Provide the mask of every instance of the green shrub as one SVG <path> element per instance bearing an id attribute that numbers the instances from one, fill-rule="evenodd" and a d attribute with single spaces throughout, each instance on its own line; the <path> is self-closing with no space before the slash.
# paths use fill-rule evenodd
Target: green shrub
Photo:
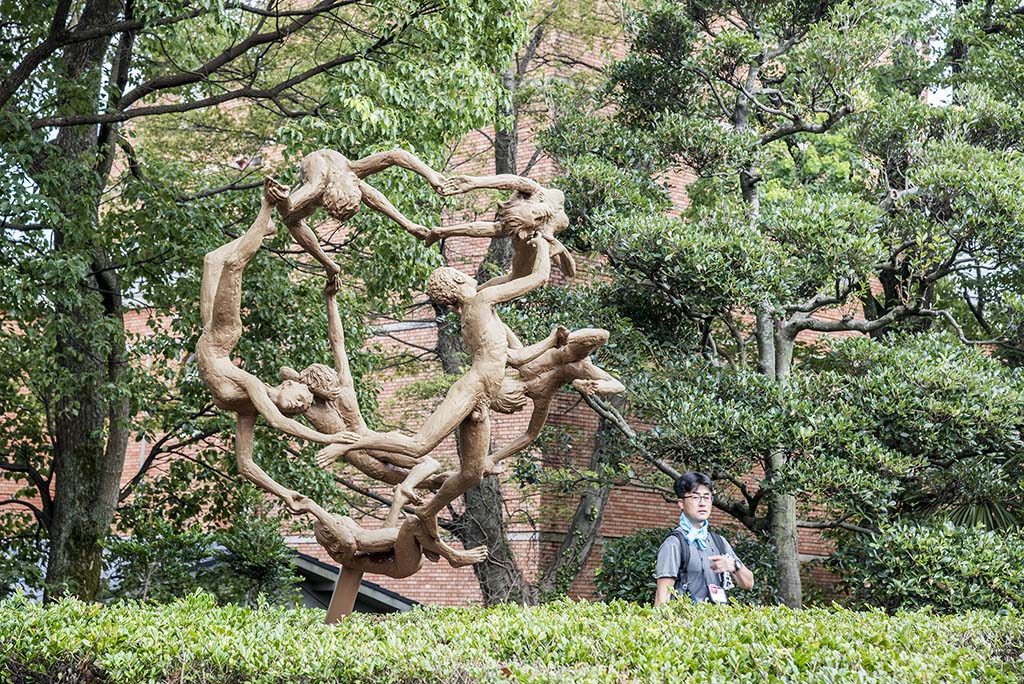
<path id="1" fill-rule="evenodd" d="M 656 586 L 654 574 L 658 550 L 661 544 L 671 532 L 672 528 L 654 528 L 640 531 L 622 538 L 606 542 L 603 548 L 602 562 L 595 574 L 595 582 L 599 595 L 606 600 L 618 599 L 645 604 L 652 604 Z M 774 549 L 769 542 L 753 538 L 743 532 L 716 529 L 734 548 L 737 555 L 753 572 L 755 579 L 755 588 L 749 591 L 735 589 L 730 591 L 730 601 L 753 605 L 773 605 L 778 603 Z"/>
<path id="2" fill-rule="evenodd" d="M 69 600 L 45 607 L 19 596 L 0 603 L 0 682 L 104 681 L 113 684 L 223 684 L 445 682 L 668 682 L 862 682 L 959 681 L 1017 682 L 1024 673 L 1024 621 L 1018 613 L 1003 615 L 979 612 L 947 617 L 924 612 L 887 616 L 879 611 L 855 612 L 842 609 L 791 610 L 781 607 L 694 605 L 680 601 L 659 609 L 618 601 L 605 604 L 561 600 L 534 608 L 506 605 L 485 609 L 420 609 L 387 617 L 356 614 L 335 628 L 322 625 L 322 611 L 266 607 L 256 610 L 233 605 L 219 606 L 210 595 L 196 594 L 165 606 L 125 602 L 105 607 Z"/>
<path id="3" fill-rule="evenodd" d="M 899 523 L 885 528 L 876 536 L 860 536 L 845 543 L 830 562 L 830 566 L 841 574 L 843 587 L 861 604 L 877 606 L 890 611 L 928 606 L 942 612 L 956 612 L 975 609 L 997 610 L 1018 609 L 1024 606 L 1024 533 L 1008 531 L 995 532 L 977 528 L 957 527 L 950 523 L 931 525 Z"/>

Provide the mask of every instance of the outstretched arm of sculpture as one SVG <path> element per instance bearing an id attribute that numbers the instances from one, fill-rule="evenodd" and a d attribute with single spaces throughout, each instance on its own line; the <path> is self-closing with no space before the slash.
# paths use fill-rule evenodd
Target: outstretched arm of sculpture
<path id="1" fill-rule="evenodd" d="M 492 474 L 500 474 L 505 468 L 499 467 L 500 463 L 523 450 L 535 441 L 546 422 L 551 401 L 549 397 L 534 400 L 534 406 L 530 421 L 526 430 L 497 452 L 491 455 L 488 460 L 487 473 Z"/>
<path id="2" fill-rule="evenodd" d="M 410 220 L 392 205 L 384 195 L 365 182 L 359 181 L 359 188 L 362 194 L 362 201 L 375 210 L 383 214 L 397 223 L 407 231 L 419 239 L 426 240 L 430 234 L 430 230 L 425 227 Z"/>
<path id="3" fill-rule="evenodd" d="M 312 173 L 299 188 L 289 195 L 286 187 L 273 179 L 268 179 L 268 188 L 277 204 L 280 215 L 295 242 L 325 267 L 329 280 L 340 273 L 340 268 L 323 250 L 315 233 L 309 228 L 304 219 L 311 213 L 313 203 L 321 199 L 326 178 L 322 164 L 318 162 L 305 168 L 306 174 Z"/>
<path id="4" fill-rule="evenodd" d="M 384 170 L 393 166 L 397 166 L 413 171 L 426 179 L 437 193 L 441 193 L 445 178 L 442 174 L 434 170 L 413 154 L 405 150 L 399 149 L 394 149 L 390 151 L 372 154 L 364 158 L 349 162 L 351 170 L 361 179 Z"/>
<path id="5" fill-rule="evenodd" d="M 444 182 L 441 191 L 441 195 L 449 195 L 460 194 L 478 189 L 493 189 L 515 191 L 530 194 L 543 190 L 541 186 L 533 180 L 512 174 L 502 174 L 493 176 L 469 176 L 465 175 L 451 177 Z"/>
<path id="6" fill-rule="evenodd" d="M 432 228 L 426 242 L 430 244 L 440 239 L 454 236 L 475 237 L 488 237 L 505 236 L 510 234 L 508 230 L 503 229 L 501 224 L 497 222 L 479 221 L 475 221 L 467 223 Z"/>
<path id="7" fill-rule="evenodd" d="M 257 378 L 243 371 L 244 375 L 242 382 L 250 400 L 258 413 L 263 416 L 271 427 L 297 438 L 327 444 L 350 443 L 355 441 L 360 437 L 357 433 L 345 431 L 329 435 L 318 432 L 282 414 L 270 398 L 264 383 Z"/>
<path id="8" fill-rule="evenodd" d="M 494 304 L 510 301 L 521 297 L 547 282 L 550 276 L 551 267 L 549 254 L 550 248 L 547 238 L 536 234 L 529 242 L 535 248 L 536 253 L 533 271 L 529 275 L 483 289 L 478 291 L 478 296 L 484 297 L 488 301 Z"/>
<path id="9" fill-rule="evenodd" d="M 618 394 L 625 391 L 625 386 L 619 381 L 602 370 L 594 368 L 605 377 L 600 378 L 586 379 L 577 379 L 572 382 L 572 387 L 579 392 L 586 395 L 601 395 Z"/>
<path id="10" fill-rule="evenodd" d="M 509 341 L 508 358 L 508 365 L 517 368 L 532 361 L 548 351 L 565 345 L 570 333 L 564 326 L 556 326 L 547 337 L 539 342 L 527 347 L 522 347 L 521 343 L 512 331 L 506 325 L 506 335 Z M 517 344 L 513 347 L 513 341 Z"/>

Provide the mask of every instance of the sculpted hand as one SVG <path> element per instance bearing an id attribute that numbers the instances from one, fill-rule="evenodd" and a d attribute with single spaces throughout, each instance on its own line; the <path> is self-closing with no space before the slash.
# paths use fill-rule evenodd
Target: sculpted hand
<path id="1" fill-rule="evenodd" d="M 322 468 L 326 468 L 333 464 L 342 453 L 344 453 L 345 447 L 342 445 L 332 445 L 320 450 L 316 459 L 317 465 Z"/>
<path id="2" fill-rule="evenodd" d="M 349 431 L 342 431 L 330 435 L 331 438 L 329 442 L 331 444 L 351 444 L 359 440 L 360 436 L 358 433 Z"/>
<path id="3" fill-rule="evenodd" d="M 448 180 L 443 174 L 435 173 L 429 180 L 429 182 L 436 193 L 440 195 L 451 194 L 444 192 L 444 187 Z"/>
<path id="4" fill-rule="evenodd" d="M 432 228 L 424 238 L 424 242 L 427 246 L 431 245 L 441 239 L 441 234 Z"/>
<path id="5" fill-rule="evenodd" d="M 289 195 L 289 191 L 287 187 L 282 184 L 272 177 L 266 177 L 264 184 L 264 199 L 272 205 L 277 205 L 287 200 Z"/>
<path id="6" fill-rule="evenodd" d="M 591 396 L 597 393 L 599 389 L 599 383 L 597 380 L 587 379 L 588 380 L 578 379 L 572 382 L 573 387 L 585 395 Z"/>
<path id="7" fill-rule="evenodd" d="M 448 195 L 461 194 L 474 189 L 474 184 L 472 178 L 468 176 L 455 176 L 450 178 L 445 179 L 439 191 L 440 194 L 448 196 Z"/>
<path id="8" fill-rule="evenodd" d="M 338 292 L 340 288 L 340 278 L 329 278 L 325 284 L 324 289 L 324 294 L 328 297 L 334 297 Z"/>

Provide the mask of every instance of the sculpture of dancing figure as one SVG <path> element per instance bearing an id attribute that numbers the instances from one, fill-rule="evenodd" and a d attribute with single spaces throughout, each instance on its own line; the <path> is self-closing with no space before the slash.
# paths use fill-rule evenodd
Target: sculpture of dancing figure
<path id="1" fill-rule="evenodd" d="M 336 301 L 337 279 L 330 279 L 325 286 L 324 296 L 327 313 L 328 333 L 335 365 L 334 369 L 322 364 L 312 364 L 299 373 L 291 369 L 282 369 L 282 376 L 302 382 L 312 392 L 313 402 L 304 415 L 319 431 L 329 434 L 350 431 L 364 436 L 368 429 L 359 407 L 345 348 L 344 331 Z M 414 467 L 400 467 L 388 462 L 379 451 L 349 450 L 343 455 L 343 459 L 373 479 L 396 486 L 394 501 L 383 527 L 395 527 L 406 498 L 403 493 L 420 486 L 435 492 L 441 486 L 446 474 L 436 474 L 441 464 L 428 456 Z"/>
<path id="2" fill-rule="evenodd" d="M 240 316 L 243 272 L 257 253 L 264 239 L 276 232 L 272 222 L 273 203 L 280 198 L 271 181 L 265 184 L 261 209 L 255 221 L 245 234 L 207 254 L 204 260 L 200 304 L 203 329 L 196 348 L 198 370 L 210 390 L 217 407 L 235 412 L 237 416 L 235 448 L 239 471 L 244 477 L 281 498 L 294 510 L 299 503 L 296 492 L 280 486 L 252 461 L 253 433 L 256 415 L 262 415 L 271 426 L 294 437 L 324 443 L 351 441 L 359 435 L 347 432 L 328 434 L 315 431 L 289 417 L 303 413 L 312 403 L 313 397 L 306 385 L 287 379 L 277 386 L 270 386 L 234 364 L 231 355 L 242 334 L 243 328 Z"/>
<path id="3" fill-rule="evenodd" d="M 330 280 L 340 273 L 338 265 L 324 253 L 315 234 L 304 221 L 321 205 L 331 217 L 342 223 L 354 216 L 362 202 L 390 218 L 416 237 L 426 239 L 429 235 L 429 229 L 411 221 L 395 208 L 384 195 L 361 179 L 394 166 L 406 168 L 424 177 L 436 191 L 440 192 L 445 179 L 412 154 L 400 149 L 371 155 L 351 162 L 339 152 L 323 148 L 306 156 L 300 162 L 301 185 L 278 205 L 278 210 L 289 231 L 297 243 L 323 265 Z"/>
<path id="4" fill-rule="evenodd" d="M 528 447 L 538 436 L 546 421 L 553 396 L 564 384 L 571 382 L 574 388 L 585 394 L 616 394 L 625 391 L 625 387 L 615 378 L 594 364 L 589 355 L 608 341 L 609 333 L 602 329 L 583 329 L 571 332 L 565 345 L 560 348 L 550 349 L 534 360 L 518 368 L 517 375 L 509 374 L 501 392 L 512 396 L 509 402 L 496 401 L 493 406 L 500 411 L 502 406 L 512 406 L 512 412 L 523 406 L 515 400 L 522 394 L 533 400 L 533 411 L 526 431 L 488 458 L 487 473 L 499 474 L 505 469 L 499 463 Z"/>
<path id="5" fill-rule="evenodd" d="M 432 229 L 426 239 L 428 244 L 442 238 L 453 236 L 484 237 L 506 236 L 511 238 L 513 249 L 512 267 L 509 274 L 496 277 L 480 285 L 479 290 L 526 276 L 531 271 L 535 256 L 530 238 L 537 231 L 551 242 L 551 258 L 557 258 L 560 270 L 568 278 L 575 277 L 576 265 L 571 255 L 554 236 L 568 226 L 568 218 L 564 210 L 564 193 L 557 189 L 545 188 L 534 181 L 516 175 L 504 174 L 488 177 L 456 176 L 445 181 L 440 192 L 445 195 L 459 194 L 478 189 L 497 189 L 514 191 L 513 195 L 500 206 L 495 222 L 477 221 Z"/>
<path id="6" fill-rule="evenodd" d="M 430 502 L 415 509 L 415 513 L 423 522 L 425 531 L 434 539 L 440 538 L 435 514 L 481 480 L 485 470 L 490 438 L 489 406 L 501 390 L 509 353 L 506 329 L 494 309 L 495 305 L 521 297 L 546 282 L 550 274 L 549 246 L 546 238 L 536 234 L 531 246 L 536 256 L 533 270 L 529 275 L 479 290 L 474 279 L 456 269 L 448 267 L 439 268 L 430 277 L 426 291 L 435 302 L 456 308 L 460 312 L 463 342 L 472 359 L 471 367 L 449 390 L 441 404 L 431 415 L 413 438 L 394 432 L 384 434 L 371 432 L 352 444 L 335 444 L 322 450 L 317 461 L 325 467 L 347 451 L 355 449 L 374 449 L 400 455 L 417 462 L 429 453 L 456 428 L 460 429 L 461 449 L 460 470 L 448 478 Z"/>

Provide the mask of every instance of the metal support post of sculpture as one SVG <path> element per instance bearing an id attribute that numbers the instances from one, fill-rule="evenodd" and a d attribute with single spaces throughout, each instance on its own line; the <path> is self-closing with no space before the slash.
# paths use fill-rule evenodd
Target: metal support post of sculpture
<path id="1" fill-rule="evenodd" d="M 621 393 L 625 387 L 591 362 L 589 355 L 608 340 L 608 332 L 596 328 L 571 332 L 558 327 L 543 341 L 525 347 L 497 315 L 495 305 L 522 297 L 548 281 L 553 258 L 567 277 L 575 275 L 575 261 L 554 235 L 568 224 L 562 193 L 517 176 L 445 178 L 409 153 L 398 149 L 352 162 L 333 150 L 319 150 L 301 160 L 301 185 L 291 193 L 271 178 L 265 184 L 261 210 L 246 234 L 207 254 L 204 264 L 201 299 L 203 330 L 197 348 L 198 368 L 218 407 L 238 414 L 234 446 L 240 475 L 282 500 L 290 512 L 313 515 L 315 538 L 343 568 L 326 619 L 331 624 L 352 611 L 362 574 L 368 572 L 401 579 L 419 571 L 424 557 L 436 563 L 442 557 L 456 568 L 486 560 L 486 546 L 459 551 L 441 539 L 436 514 L 491 472 L 501 472 L 500 462 L 527 447 L 540 434 L 553 396 L 567 382 L 583 393 Z M 515 252 L 511 272 L 478 285 L 474 279 L 451 267 L 436 269 L 425 289 L 434 301 L 460 313 L 463 340 L 472 362 L 414 436 L 369 430 L 357 401 L 336 300 L 339 268 L 323 250 L 306 220 L 318 206 L 340 222 L 352 217 L 362 202 L 381 212 L 427 243 L 454 235 L 511 236 Z M 328 277 L 324 296 L 334 368 L 314 363 L 300 372 L 283 367 L 280 385 L 270 386 L 233 364 L 231 354 L 242 335 L 241 302 L 243 272 L 267 237 L 274 235 L 273 215 L 275 207 L 297 243 L 325 267 Z M 279 484 L 253 462 L 253 430 L 257 414 L 288 437 L 328 444 L 316 459 L 325 468 L 340 459 L 375 480 L 394 487 L 393 503 L 382 528 L 367 530 L 348 517 L 334 515 L 300 493 Z M 487 188 L 513 190 L 494 221 L 428 229 L 408 219 L 362 179 L 390 166 L 400 166 L 423 176 L 439 194 L 449 195 Z M 490 451 L 490 409 L 510 413 L 524 408 L 527 397 L 534 401 L 528 430 L 493 455 Z M 459 468 L 443 474 L 432 450 L 456 429 L 461 439 Z M 400 521 L 406 502 L 419 505 Z M 436 492 L 426 503 L 416 488 Z M 295 420 L 301 415 L 315 430 Z"/>

